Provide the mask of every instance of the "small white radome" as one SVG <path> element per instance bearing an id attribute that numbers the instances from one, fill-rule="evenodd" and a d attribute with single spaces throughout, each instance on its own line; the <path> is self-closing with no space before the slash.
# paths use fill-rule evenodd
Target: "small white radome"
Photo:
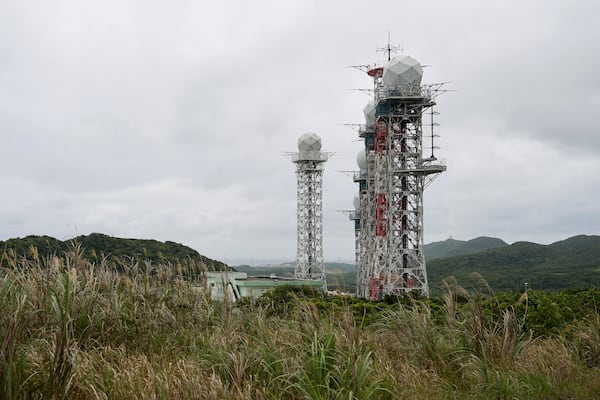
<path id="1" fill-rule="evenodd" d="M 298 148 L 300 152 L 315 152 L 321 150 L 321 139 L 316 133 L 308 132 L 301 135 L 298 140 Z"/>

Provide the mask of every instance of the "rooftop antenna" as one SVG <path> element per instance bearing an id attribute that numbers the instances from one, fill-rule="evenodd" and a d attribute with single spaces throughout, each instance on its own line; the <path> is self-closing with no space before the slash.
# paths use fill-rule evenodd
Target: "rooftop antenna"
<path id="1" fill-rule="evenodd" d="M 380 52 L 387 53 L 387 61 L 391 61 L 391 54 L 394 53 L 394 54 L 398 51 L 403 52 L 403 48 L 396 46 L 391 45 L 390 32 L 389 30 L 388 33 L 388 42 L 386 47 L 378 47 L 376 52 Z"/>

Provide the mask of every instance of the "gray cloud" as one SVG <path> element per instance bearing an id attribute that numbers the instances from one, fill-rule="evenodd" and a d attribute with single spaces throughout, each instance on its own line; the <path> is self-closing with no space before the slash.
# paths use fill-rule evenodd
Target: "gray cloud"
<path id="1" fill-rule="evenodd" d="M 362 110 L 369 97 L 347 89 L 370 88 L 369 77 L 346 66 L 373 62 L 384 58 L 374 50 L 385 44 L 387 30 L 404 51 L 427 65 L 425 80 L 431 82 L 452 81 L 439 100 L 439 156 L 447 161 L 449 169 L 426 190 L 425 241 L 439 240 L 451 235 L 464 239 L 486 234 L 513 240 L 548 242 L 579 233 L 597 234 L 600 187 L 594 180 L 599 171 L 600 140 L 595 128 L 595 113 L 600 105 L 599 56 L 595 49 L 600 34 L 597 2 L 538 1 L 530 2 L 401 3 L 384 0 L 375 18 L 373 6 L 364 2 L 324 2 L 228 1 L 207 5 L 201 2 L 108 1 L 98 2 L 6 2 L 0 15 L 0 175 L 0 239 L 31 234 L 48 234 L 61 238 L 94 232 L 183 242 L 210 256 L 228 260 L 295 257 L 295 178 L 293 165 L 282 153 L 296 150 L 297 136 L 311 130 L 322 136 L 325 149 L 337 153 L 327 164 L 324 180 L 325 258 L 353 259 L 353 226 L 338 210 L 351 208 L 355 185 L 339 171 L 356 169 L 355 156 L 361 145 L 354 131 L 340 124 L 363 122 Z"/>

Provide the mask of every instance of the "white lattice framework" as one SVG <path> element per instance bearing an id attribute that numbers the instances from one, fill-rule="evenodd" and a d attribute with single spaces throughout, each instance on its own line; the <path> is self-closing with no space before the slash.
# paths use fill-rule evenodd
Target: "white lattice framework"
<path id="1" fill-rule="evenodd" d="M 390 65 L 398 70 L 386 76 L 383 68 L 370 69 L 368 74 L 374 78 L 374 98 L 375 110 L 372 123 L 367 118 L 367 123 L 358 135 L 365 139 L 365 149 L 367 164 L 365 176 L 354 180 L 360 183 L 360 231 L 357 235 L 357 297 L 377 299 L 389 294 L 398 294 L 415 290 L 428 297 L 429 293 L 423 247 L 423 192 L 425 187 L 436 175 L 445 170 L 445 166 L 437 163 L 434 157 L 423 159 L 423 132 L 422 119 L 424 111 L 434 106 L 432 86 L 420 86 L 421 67 L 414 59 L 404 58 L 401 62 Z"/>
<path id="2" fill-rule="evenodd" d="M 366 154 L 369 154 L 369 138 L 373 138 L 373 132 L 374 126 L 372 122 L 362 127 L 359 132 L 359 136 L 365 139 L 365 166 L 354 174 L 354 182 L 358 183 L 359 187 L 359 207 L 357 207 L 355 226 L 359 227 L 359 231 L 355 231 L 356 261 L 357 280 L 356 285 L 356 293 L 358 297 L 366 298 L 370 297 L 368 291 L 370 276 L 370 269 L 365 267 L 370 264 L 374 252 L 370 250 L 374 244 L 371 239 L 374 235 L 374 205 L 372 201 L 374 198 L 374 190 L 373 175 L 368 171 L 373 171 L 373 157 L 367 157 Z"/>
<path id="3" fill-rule="evenodd" d="M 297 186 L 297 257 L 295 271 L 295 277 L 299 279 L 325 280 L 322 240 L 322 187 L 323 165 L 332 154 L 320 151 L 321 145 L 320 139 L 317 135 L 310 133 L 302 135 L 299 141 L 299 152 L 290 154 L 292 161 L 296 164 Z"/>

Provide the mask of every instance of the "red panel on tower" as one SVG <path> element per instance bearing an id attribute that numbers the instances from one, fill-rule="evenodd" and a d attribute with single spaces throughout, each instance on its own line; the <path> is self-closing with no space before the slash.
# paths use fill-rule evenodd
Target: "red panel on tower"
<path id="1" fill-rule="evenodd" d="M 385 122 L 379 121 L 375 123 L 375 150 L 376 154 L 381 154 L 385 151 L 386 147 L 387 129 Z"/>
<path id="2" fill-rule="evenodd" d="M 385 194 L 379 192 L 376 196 L 376 236 L 386 236 L 387 232 L 387 221 L 386 217 L 387 205 L 387 200 Z"/>

